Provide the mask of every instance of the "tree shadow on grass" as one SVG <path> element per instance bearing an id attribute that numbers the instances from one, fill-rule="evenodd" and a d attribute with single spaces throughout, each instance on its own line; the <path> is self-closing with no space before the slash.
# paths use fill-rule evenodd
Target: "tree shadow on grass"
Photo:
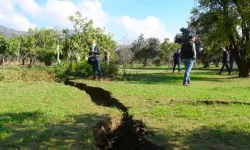
<path id="1" fill-rule="evenodd" d="M 163 147 L 167 150 L 181 149 L 202 150 L 240 150 L 249 150 L 250 146 L 250 134 L 245 133 L 241 131 L 233 130 L 227 130 L 227 127 L 223 126 L 217 126 L 216 128 L 204 127 L 197 129 L 191 131 L 186 134 L 182 133 L 168 133 L 160 132 L 156 132 L 148 136 L 154 141 L 156 141 L 157 144 Z"/>
<path id="2" fill-rule="evenodd" d="M 39 112 L 25 112 L 23 113 L 10 113 L 0 114 L 0 150 L 11 149 L 74 149 L 94 149 L 95 145 L 93 138 L 92 128 L 98 123 L 106 120 L 111 118 L 107 115 L 89 114 L 67 116 L 72 121 L 68 121 L 55 123 L 57 121 L 53 121 L 53 118 L 48 118 L 43 114 Z"/>
<path id="3" fill-rule="evenodd" d="M 227 130 L 225 126 L 217 126 L 216 129 L 205 127 L 198 129 L 195 130 L 191 132 L 184 142 L 184 145 L 188 145 L 189 149 L 195 150 L 199 150 L 201 149 L 205 150 L 210 149 L 223 150 L 227 149 L 228 150 L 237 150 L 239 149 L 244 150 L 248 150 L 250 147 L 250 134 L 245 133 L 241 131 L 233 130 Z"/>
<path id="4" fill-rule="evenodd" d="M 147 84 L 156 84 L 160 83 L 175 84 L 182 83 L 183 77 L 182 75 L 170 74 L 158 73 L 154 73 L 152 74 L 132 74 L 124 75 L 124 77 L 125 81 L 138 83 Z M 220 82 L 225 82 L 225 80 L 223 80 L 228 78 L 217 77 L 215 75 L 215 77 L 197 76 L 192 76 L 191 74 L 191 80 L 194 81 L 203 81 Z M 194 73 L 197 74 L 199 73 Z"/>
<path id="5" fill-rule="evenodd" d="M 172 66 L 168 68 L 167 67 L 163 68 L 156 68 L 152 67 L 148 68 L 139 67 L 129 68 L 128 69 L 133 70 L 137 70 L 144 71 L 142 70 L 149 71 L 155 71 L 159 70 L 160 71 L 164 71 L 165 70 L 166 71 L 171 70 L 172 72 L 173 68 Z M 218 71 L 222 68 L 192 68 L 192 70 L 194 70 L 207 71 L 214 72 Z M 180 69 L 184 70 L 184 68 L 182 68 Z"/>

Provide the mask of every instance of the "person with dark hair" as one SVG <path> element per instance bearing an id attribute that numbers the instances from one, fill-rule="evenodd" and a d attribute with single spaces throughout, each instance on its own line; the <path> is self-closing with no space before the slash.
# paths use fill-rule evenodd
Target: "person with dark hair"
<path id="1" fill-rule="evenodd" d="M 100 50 L 98 46 L 97 46 L 95 41 L 93 40 L 92 39 L 91 44 L 89 51 L 90 58 L 89 59 L 90 62 L 89 62 L 92 66 L 94 74 L 94 79 L 97 80 L 97 73 L 98 73 L 98 77 L 100 78 L 98 78 L 100 81 L 102 77 L 101 64 L 100 66 L 101 61 L 100 56 Z"/>
<path id="2" fill-rule="evenodd" d="M 183 60 L 184 66 L 185 64 L 185 71 L 183 81 L 183 85 L 185 86 L 189 86 L 187 85 L 191 84 L 190 73 L 191 71 L 196 58 L 196 53 L 195 40 L 196 40 L 195 36 L 189 36 L 189 41 L 182 44 L 181 51 L 181 56 Z"/>
<path id="3" fill-rule="evenodd" d="M 223 64 L 221 69 L 219 73 L 218 72 L 219 75 L 222 74 L 222 70 L 223 72 L 225 65 L 228 71 L 228 75 L 231 75 L 231 73 L 229 65 L 229 54 L 226 49 L 223 48 L 222 51 L 223 49 L 223 53 L 222 62 Z"/>
<path id="4" fill-rule="evenodd" d="M 177 50 L 174 54 L 173 56 L 174 60 L 173 71 L 174 74 L 175 70 L 177 64 L 178 66 L 178 73 L 180 73 L 181 69 L 180 70 L 181 58 L 180 50 Z"/>

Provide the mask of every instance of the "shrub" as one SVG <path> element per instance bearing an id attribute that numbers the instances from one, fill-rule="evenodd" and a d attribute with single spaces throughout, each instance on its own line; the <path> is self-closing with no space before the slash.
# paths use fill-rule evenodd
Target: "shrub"
<path id="1" fill-rule="evenodd" d="M 53 73 L 56 78 L 63 81 L 69 78 L 70 73 L 69 68 L 70 70 L 70 63 L 68 61 L 64 61 L 60 64 L 57 64 L 53 66 L 52 70 L 47 70 L 51 73 Z"/>
<path id="2" fill-rule="evenodd" d="M 110 65 L 108 65 L 104 63 L 101 64 L 101 66 L 104 76 L 116 76 L 117 75 L 119 70 L 118 65 L 119 64 L 115 61 L 110 61 L 109 64 Z"/>
<path id="3" fill-rule="evenodd" d="M 89 64 L 88 63 L 85 59 L 84 61 L 79 62 L 75 62 L 72 64 L 72 68 L 70 69 L 70 73 L 72 76 L 81 77 L 88 77 L 92 75 L 93 75 L 93 70 L 91 65 Z"/>
<path id="4" fill-rule="evenodd" d="M 82 60 L 84 61 L 70 63 L 71 62 L 64 62 L 60 64 L 55 65 L 53 69 L 53 72 L 57 78 L 63 81 L 70 78 L 70 76 L 75 77 L 81 77 L 85 78 L 89 77 L 93 75 L 93 70 L 91 65 L 85 60 Z M 110 76 L 116 76 L 119 70 L 118 67 L 117 63 L 115 61 L 111 61 L 108 66 L 104 63 L 102 61 L 101 66 L 103 76 L 109 77 Z"/>

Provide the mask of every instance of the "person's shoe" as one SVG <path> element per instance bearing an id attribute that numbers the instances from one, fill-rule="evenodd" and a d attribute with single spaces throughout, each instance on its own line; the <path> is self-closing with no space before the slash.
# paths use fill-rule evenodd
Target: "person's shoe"
<path id="1" fill-rule="evenodd" d="M 188 86 L 188 84 L 187 83 L 183 83 L 183 86 Z"/>
<path id="2" fill-rule="evenodd" d="M 187 81 L 187 84 L 191 84 L 191 81 Z"/>
<path id="3" fill-rule="evenodd" d="M 100 81 L 103 79 L 100 77 L 97 79 Z"/>

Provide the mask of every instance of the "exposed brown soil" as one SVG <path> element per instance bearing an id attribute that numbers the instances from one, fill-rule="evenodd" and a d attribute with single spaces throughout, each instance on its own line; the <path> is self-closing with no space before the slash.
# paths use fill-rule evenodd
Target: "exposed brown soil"
<path id="1" fill-rule="evenodd" d="M 250 103 L 245 102 L 231 101 L 214 101 L 207 100 L 203 101 L 198 101 L 195 103 L 202 103 L 207 105 L 218 104 L 228 105 L 231 104 L 246 105 L 250 105 Z"/>

